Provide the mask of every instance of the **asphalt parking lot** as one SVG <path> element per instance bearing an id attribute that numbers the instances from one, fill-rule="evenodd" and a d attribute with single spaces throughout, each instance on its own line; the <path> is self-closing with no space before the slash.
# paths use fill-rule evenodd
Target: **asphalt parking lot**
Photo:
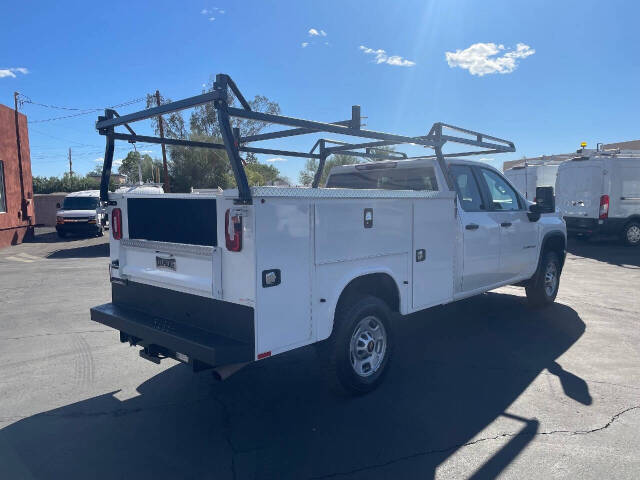
<path id="1" fill-rule="evenodd" d="M 117 332 L 89 320 L 89 307 L 110 301 L 106 238 L 57 240 L 52 232 L 40 231 L 34 242 L 0 250 L 0 478 L 213 478 L 217 479 L 310 478 L 510 478 L 640 478 L 640 252 L 611 243 L 571 243 L 556 305 L 536 312 L 526 308 L 523 289 L 511 287 L 398 320 L 396 355 L 390 373 L 379 390 L 360 398 L 337 397 L 326 390 L 314 348 L 302 349 L 248 366 L 224 382 L 216 382 L 209 371 L 194 375 L 187 367 L 168 360 L 158 366 L 139 357 L 137 349 L 119 343 Z"/>

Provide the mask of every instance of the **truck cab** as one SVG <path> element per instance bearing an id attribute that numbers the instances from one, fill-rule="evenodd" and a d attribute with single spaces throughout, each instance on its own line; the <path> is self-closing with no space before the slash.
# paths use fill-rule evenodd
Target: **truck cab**
<path id="1" fill-rule="evenodd" d="M 461 298 L 508 283 L 517 283 L 531 277 L 537 268 L 542 245 L 553 234 L 564 243 L 564 224 L 559 215 L 550 213 L 540 216 L 531 212 L 532 202 L 526 200 L 520 192 L 497 170 L 485 163 L 453 158 L 445 162 L 454 182 L 457 198 L 456 212 L 460 222 L 457 253 L 461 268 L 455 282 L 459 282 L 454 297 Z M 391 162 L 381 162 L 333 167 L 327 179 L 327 187 L 378 189 L 426 190 L 443 183 L 442 173 L 433 159 L 419 159 Z M 564 262 L 564 250 L 557 252 Z"/>
<path id="2" fill-rule="evenodd" d="M 100 190 L 88 190 L 69 193 L 65 198 L 62 205 L 58 204 L 58 209 L 56 213 L 56 228 L 57 234 L 61 239 L 69 235 L 102 235 L 106 224 L 106 220 L 104 214 L 99 211 Z"/>

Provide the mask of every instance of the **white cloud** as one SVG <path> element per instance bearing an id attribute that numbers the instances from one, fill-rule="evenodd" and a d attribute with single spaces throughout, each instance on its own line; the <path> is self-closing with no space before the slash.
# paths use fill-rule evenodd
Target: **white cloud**
<path id="1" fill-rule="evenodd" d="M 139 153 L 144 154 L 150 154 L 154 152 L 151 150 L 140 150 Z"/>
<path id="2" fill-rule="evenodd" d="M 326 37 L 327 35 L 325 31 L 323 30 L 318 30 L 314 28 L 310 28 L 308 31 L 308 35 L 311 36 L 319 36 Z"/>
<path id="3" fill-rule="evenodd" d="M 287 162 L 288 160 L 284 158 L 279 157 L 275 157 L 275 158 L 266 159 L 265 161 L 269 163 L 282 162 Z"/>
<path id="4" fill-rule="evenodd" d="M 203 8 L 200 13 L 203 15 L 208 15 L 216 13 L 221 14 L 225 14 L 225 10 L 217 7 L 213 7 L 208 9 L 207 8 Z"/>
<path id="5" fill-rule="evenodd" d="M 10 77 L 11 78 L 16 78 L 16 73 L 24 74 L 28 74 L 29 72 L 27 68 L 21 67 L 14 67 L 12 68 L 0 69 L 0 78 Z"/>
<path id="6" fill-rule="evenodd" d="M 116 159 L 118 160 L 113 160 L 112 165 L 112 170 L 116 168 L 118 168 L 122 165 L 123 159 Z M 101 156 L 100 158 L 97 158 L 93 161 L 96 162 L 98 164 L 103 164 L 104 160 Z"/>
<path id="7" fill-rule="evenodd" d="M 393 66 L 410 67 L 415 66 L 415 62 L 408 60 L 400 56 L 395 55 L 391 56 L 388 55 L 385 50 L 381 49 L 375 50 L 365 46 L 360 45 L 359 49 L 364 53 L 368 55 L 374 55 L 375 59 L 375 63 L 380 64 L 385 63 Z"/>
<path id="8" fill-rule="evenodd" d="M 215 17 L 209 17 L 209 21 L 214 21 L 215 19 Z"/>
<path id="9" fill-rule="evenodd" d="M 309 42 L 302 42 L 301 44 L 302 48 L 306 48 L 309 44 Z"/>
<path id="10" fill-rule="evenodd" d="M 518 43 L 515 50 L 509 49 L 505 49 L 504 45 L 492 43 L 476 43 L 463 50 L 456 50 L 456 52 L 445 52 L 445 56 L 448 64 L 451 68 L 458 67 L 468 70 L 473 75 L 482 76 L 486 74 L 492 74 L 496 73 L 505 74 L 511 73 L 518 67 L 518 60 L 526 58 L 536 52 L 528 45 L 522 43 Z M 496 56 L 503 51 L 504 55 Z"/>

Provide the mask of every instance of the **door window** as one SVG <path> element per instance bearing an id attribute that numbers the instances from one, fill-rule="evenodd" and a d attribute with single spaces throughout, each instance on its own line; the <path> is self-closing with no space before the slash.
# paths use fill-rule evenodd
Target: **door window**
<path id="1" fill-rule="evenodd" d="M 449 169 L 454 181 L 456 190 L 463 210 L 466 211 L 480 211 L 484 209 L 482 199 L 478 185 L 471 168 L 467 165 L 450 165 Z"/>
<path id="2" fill-rule="evenodd" d="M 517 194 L 513 188 L 509 185 L 505 179 L 498 174 L 483 167 L 481 171 L 488 188 L 489 200 L 491 203 L 491 210 L 507 211 L 520 210 L 521 208 L 520 201 Z"/>

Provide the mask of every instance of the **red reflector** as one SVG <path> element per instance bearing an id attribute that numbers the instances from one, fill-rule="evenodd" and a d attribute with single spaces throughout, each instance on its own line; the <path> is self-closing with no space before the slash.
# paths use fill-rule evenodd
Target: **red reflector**
<path id="1" fill-rule="evenodd" d="M 225 241 L 227 250 L 237 252 L 242 250 L 242 216 L 238 215 L 231 216 L 230 210 L 227 210 L 225 214 Z"/>
<path id="2" fill-rule="evenodd" d="M 608 217 L 609 205 L 609 196 L 607 195 L 602 195 L 600 198 L 599 219 L 607 219 Z"/>
<path id="3" fill-rule="evenodd" d="M 112 235 L 114 240 L 120 240 L 123 234 L 122 231 L 122 214 L 120 208 L 113 208 L 111 215 L 111 225 Z"/>
<path id="4" fill-rule="evenodd" d="M 271 356 L 271 351 L 266 351 L 268 352 L 264 352 L 257 355 L 257 358 L 258 360 L 266 358 Z"/>

